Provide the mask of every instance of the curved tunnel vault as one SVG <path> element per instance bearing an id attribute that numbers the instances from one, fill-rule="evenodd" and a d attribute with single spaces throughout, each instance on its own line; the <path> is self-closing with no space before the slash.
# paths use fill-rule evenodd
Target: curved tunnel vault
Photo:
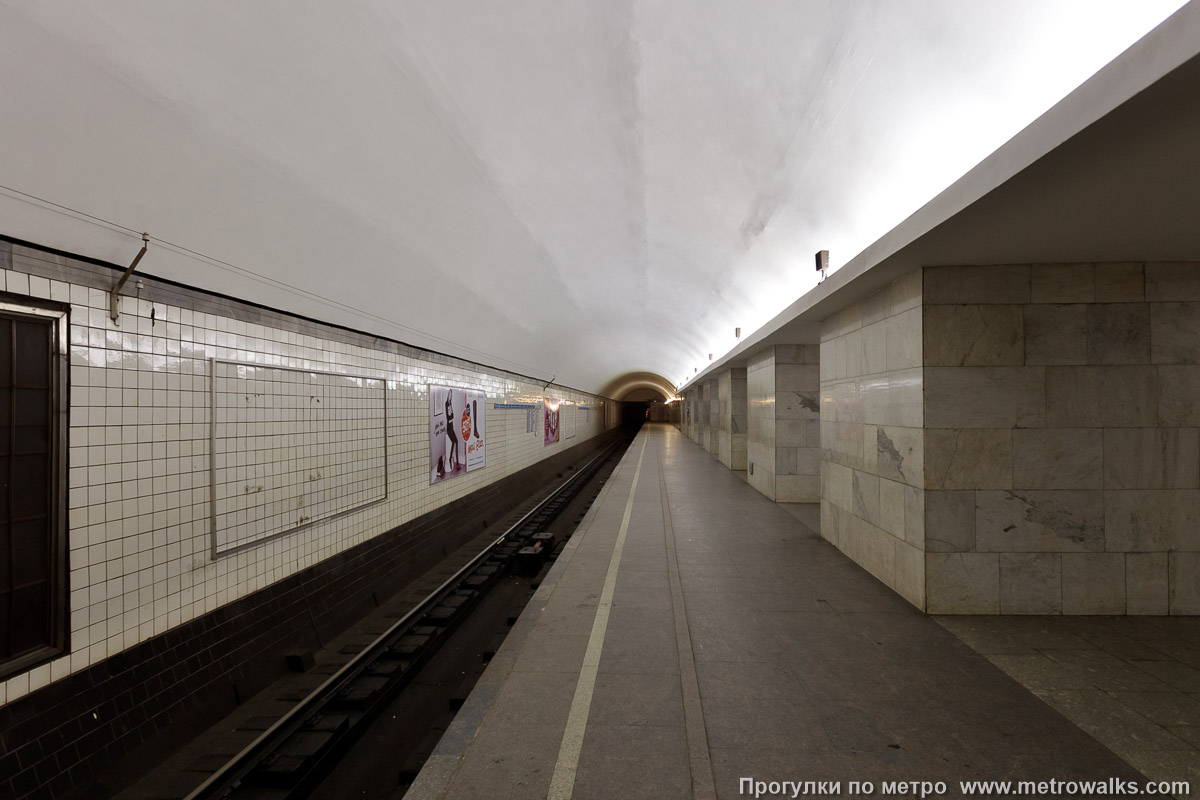
<path id="1" fill-rule="evenodd" d="M 677 421 L 679 412 L 678 404 L 672 403 L 676 396 L 676 387 L 670 381 L 658 374 L 650 372 L 629 372 L 610 380 L 600 394 L 618 400 L 622 409 L 622 418 L 626 424 L 638 424 L 645 420 L 661 422 Z"/>
<path id="2" fill-rule="evenodd" d="M 660 395 L 662 400 L 670 400 L 675 397 L 677 388 L 671 381 L 656 373 L 650 372 L 629 372 L 612 379 L 603 387 L 600 394 L 618 401 L 631 400 L 648 400 L 652 398 L 642 390 L 652 390 Z"/>

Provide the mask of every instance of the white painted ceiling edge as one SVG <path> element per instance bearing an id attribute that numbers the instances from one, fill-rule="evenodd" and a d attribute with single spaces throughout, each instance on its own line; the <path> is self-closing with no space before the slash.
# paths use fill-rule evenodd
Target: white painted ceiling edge
<path id="1" fill-rule="evenodd" d="M 144 272 L 591 391 L 636 372 L 681 379 L 699 360 L 732 347 L 735 325 L 748 334 L 812 285 L 811 253 L 828 247 L 836 260 L 867 246 L 1179 6 L 1179 0 L 1005 0 L 965 3 L 955 0 L 688 2 L 441 4 L 387 0 L 218 2 L 0 0 L 0 185 L 0 233 L 115 263 L 129 263 L 145 230 L 155 237 Z"/>
<path id="2" fill-rule="evenodd" d="M 731 367 L 744 367 L 753 356 L 777 344 L 817 343 L 822 321 L 915 267 L 935 265 L 1164 260 L 1200 261 L 1200 194 L 1195 189 L 1200 180 L 1200 1 L 1185 6 L 944 191 L 723 356 L 710 362 L 678 387 L 680 394 Z"/>

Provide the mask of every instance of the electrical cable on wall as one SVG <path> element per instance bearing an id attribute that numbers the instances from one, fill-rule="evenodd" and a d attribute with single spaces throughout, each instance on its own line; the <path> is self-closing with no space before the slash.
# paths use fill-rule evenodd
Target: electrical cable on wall
<path id="1" fill-rule="evenodd" d="M 180 254 L 205 261 L 218 268 L 236 272 L 252 279 L 318 302 L 436 341 L 453 348 L 516 367 L 531 374 L 538 372 L 537 368 L 507 359 L 406 325 L 345 303 L 319 295 L 299 287 L 161 238 L 154 237 L 155 244 L 175 251 Z M 70 207 L 0 183 L 0 190 L 95 222 L 115 230 L 142 238 L 143 231 Z"/>

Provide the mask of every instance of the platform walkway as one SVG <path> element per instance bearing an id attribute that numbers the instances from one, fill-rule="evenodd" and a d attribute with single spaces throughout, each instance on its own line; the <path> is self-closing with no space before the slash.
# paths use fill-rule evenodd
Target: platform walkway
<path id="1" fill-rule="evenodd" d="M 643 429 L 409 792 L 407 798 L 730 798 L 742 796 L 739 781 L 838 781 L 846 797 L 852 781 L 882 781 L 946 781 L 954 798 L 960 780 L 1143 780 L 1129 765 L 842 555 L 786 510 L 767 500 L 671 426 L 650 424 Z"/>

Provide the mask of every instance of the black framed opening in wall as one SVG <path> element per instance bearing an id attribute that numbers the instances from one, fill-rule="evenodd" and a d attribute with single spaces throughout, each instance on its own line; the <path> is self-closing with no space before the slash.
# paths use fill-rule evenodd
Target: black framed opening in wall
<path id="1" fill-rule="evenodd" d="M 0 293 L 0 679 L 23 671 L 64 653 L 67 649 L 68 549 L 67 531 L 68 307 Z"/>

